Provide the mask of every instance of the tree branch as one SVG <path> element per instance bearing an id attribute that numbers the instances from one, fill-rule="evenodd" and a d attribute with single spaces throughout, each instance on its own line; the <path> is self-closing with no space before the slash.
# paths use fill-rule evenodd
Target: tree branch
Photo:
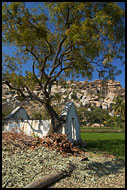
<path id="1" fill-rule="evenodd" d="M 43 66 L 42 64 L 41 72 L 44 73 L 44 69 L 48 58 L 53 52 L 52 50 L 53 48 L 52 44 L 46 39 L 45 38 L 46 43 L 49 45 L 50 50 L 49 54 L 45 56 Z"/>
<path id="2" fill-rule="evenodd" d="M 45 57 L 45 61 L 41 70 L 41 75 L 40 79 L 44 78 L 42 77 L 44 76 L 47 80 L 48 77 L 44 71 L 44 70 L 43 66 L 44 68 L 47 60 L 47 59 L 52 52 L 51 52 Z M 40 66 L 42 64 L 39 60 L 38 58 L 33 51 L 28 49 L 26 45 L 26 51 L 27 51 L 32 54 L 35 58 L 36 60 L 39 64 Z M 41 85 L 41 80 L 38 79 L 35 74 L 34 69 L 34 63 L 33 65 L 33 73 L 37 81 L 41 88 L 43 88 L 42 83 Z M 49 43 L 49 42 L 48 41 L 48 43 Z M 50 49 L 51 51 L 51 48 Z"/>
<path id="3" fill-rule="evenodd" d="M 41 81 L 38 79 L 35 73 L 34 66 L 34 61 L 33 63 L 33 73 L 37 81 L 42 89 L 44 94 L 46 98 L 46 99 L 50 100 L 49 96 L 49 92 L 48 91 L 47 93 L 47 89 L 47 85 L 50 84 L 50 82 L 49 84 L 50 78 L 47 77 L 47 79 L 43 86 L 42 85 Z M 32 95 L 32 94 L 28 88 L 26 89 L 28 89 L 30 94 Z M 51 90 L 49 87 L 49 91 L 50 91 Z M 36 98 L 38 99 L 37 96 Z M 39 100 L 40 102 L 40 99 Z"/>
<path id="4" fill-rule="evenodd" d="M 68 30 L 70 28 L 70 24 L 72 24 L 72 22 L 69 23 L 69 18 L 70 10 L 75 6 L 72 5 L 71 7 L 67 7 L 67 12 L 66 23 L 65 23 L 67 27 Z"/>
<path id="5" fill-rule="evenodd" d="M 6 80 L 5 83 L 8 87 L 9 85 L 9 89 L 10 88 L 17 91 L 22 95 L 20 96 L 27 100 L 29 99 L 34 100 L 36 100 L 43 104 L 44 104 L 44 100 L 42 100 L 37 96 L 31 92 L 29 88 L 26 86 L 25 87 L 27 91 L 29 94 L 30 95 L 25 95 L 23 91 L 19 88 L 13 86 L 9 83 L 10 82 Z"/>
<path id="6" fill-rule="evenodd" d="M 57 64 L 56 63 L 56 61 L 61 51 L 62 47 L 63 44 L 67 37 L 67 36 L 66 34 L 60 43 L 58 50 L 58 51 L 53 62 L 53 65 Z"/>
<path id="7" fill-rule="evenodd" d="M 39 60 L 39 59 L 36 55 L 32 50 L 32 47 L 30 51 L 30 48 L 29 50 L 26 44 L 26 52 L 27 50 L 30 54 L 31 53 L 32 56 L 35 57 L 36 60 L 39 64 L 40 66 L 41 62 Z"/>
<path id="8" fill-rule="evenodd" d="M 67 66 L 69 67 L 62 68 L 62 65 L 60 70 L 55 76 L 54 75 L 50 81 L 52 82 L 56 80 L 57 76 L 58 78 L 59 76 L 63 71 L 73 68 L 72 63 L 71 63 Z"/>
<path id="9" fill-rule="evenodd" d="M 37 77 L 35 73 L 34 64 L 35 64 L 34 61 L 32 67 L 34 76 L 40 87 L 43 89 L 43 86 L 41 82 Z"/>
<path id="10" fill-rule="evenodd" d="M 49 74 L 49 77 L 51 77 L 51 76 L 55 70 L 60 64 L 60 62 L 59 62 L 56 64 L 57 59 L 61 51 L 62 47 L 63 44 L 67 37 L 67 36 L 66 34 L 60 43 L 58 50 L 58 51 L 53 62 L 53 66 L 52 69 Z"/>
<path id="11" fill-rule="evenodd" d="M 10 86 L 8 87 L 19 92 L 23 98 L 27 98 L 27 97 L 20 88 L 15 87 L 10 84 L 9 81 L 6 80 L 5 83 L 7 86 Z"/>
<path id="12" fill-rule="evenodd" d="M 28 94 L 29 92 L 29 98 L 30 96 L 31 100 L 36 100 L 43 104 L 44 104 L 44 100 L 42 100 L 36 95 L 32 92 L 30 90 L 28 87 L 29 86 L 25 86 L 27 90 Z"/>
<path id="13" fill-rule="evenodd" d="M 64 55 L 69 54 L 70 52 L 72 52 L 72 47 L 73 47 L 73 45 L 71 45 L 61 54 L 59 60 L 62 61 L 63 58 L 64 57 Z M 70 48 L 71 48 L 71 49 Z M 70 49 L 70 50 L 69 49 Z M 69 51 L 68 51 L 69 50 Z"/>

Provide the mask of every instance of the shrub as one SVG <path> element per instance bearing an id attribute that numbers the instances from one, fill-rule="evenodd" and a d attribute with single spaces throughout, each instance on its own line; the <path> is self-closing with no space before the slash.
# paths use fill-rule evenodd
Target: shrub
<path id="1" fill-rule="evenodd" d="M 73 94 L 71 96 L 72 99 L 78 99 L 77 96 L 76 92 L 73 92 Z"/>
<path id="2" fill-rule="evenodd" d="M 103 123 L 108 115 L 108 111 L 106 110 L 104 110 L 100 108 L 96 108 L 90 112 L 89 113 L 87 116 L 87 119 L 88 123 L 94 124 L 95 123 L 99 123 L 99 124 Z"/>
<path id="3" fill-rule="evenodd" d="M 85 107 L 80 107 L 80 109 L 77 109 L 77 112 L 79 120 L 81 125 L 85 125 L 87 123 L 86 120 L 87 116 L 89 113 L 88 109 Z"/>
<path id="4" fill-rule="evenodd" d="M 47 112 L 43 110 L 44 111 L 40 110 L 42 111 L 35 111 L 33 112 L 31 117 L 32 117 L 33 120 L 48 120 L 50 118 Z"/>
<path id="5" fill-rule="evenodd" d="M 56 93 L 55 96 L 55 100 L 60 101 L 61 97 L 61 94 L 60 93 Z"/>
<path id="6" fill-rule="evenodd" d="M 104 110 L 100 108 L 96 107 L 98 108 L 94 107 L 96 108 L 91 108 L 91 111 L 88 111 L 88 109 L 83 107 L 78 111 L 79 120 L 81 121 L 81 124 L 86 125 L 88 123 L 92 125 L 92 124 L 97 123 L 101 124 L 104 123 L 104 122 L 108 116 L 108 110 Z"/>
<path id="7" fill-rule="evenodd" d="M 106 119 L 104 123 L 107 127 L 108 126 L 116 128 L 125 128 L 125 121 L 124 123 L 120 116 L 115 116 L 115 114 L 112 118 L 111 115 L 107 120 Z"/>
<path id="8" fill-rule="evenodd" d="M 4 120 L 6 116 L 7 117 L 13 110 L 13 106 L 6 105 L 6 107 L 5 105 L 3 109 L 2 107 L 2 120 Z"/>
<path id="9" fill-rule="evenodd" d="M 42 119 L 42 115 L 41 112 L 33 112 L 32 115 L 32 119 L 38 120 Z"/>

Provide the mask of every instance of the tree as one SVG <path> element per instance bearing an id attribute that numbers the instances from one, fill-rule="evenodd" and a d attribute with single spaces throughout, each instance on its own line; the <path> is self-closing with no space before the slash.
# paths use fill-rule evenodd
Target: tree
<path id="1" fill-rule="evenodd" d="M 120 115 L 123 121 L 124 119 L 125 121 L 125 104 L 124 99 L 119 96 L 117 96 L 114 100 L 114 105 L 113 103 L 112 110 L 113 110 L 115 115 Z"/>
<path id="2" fill-rule="evenodd" d="M 52 105 L 52 99 L 51 92 L 54 82 L 62 77 L 79 77 L 79 76 L 91 78 L 94 70 L 98 70 L 99 76 L 105 79 L 112 78 L 121 72 L 112 65 L 112 60 L 116 58 L 120 58 L 122 62 L 121 52 L 124 52 L 124 23 L 123 19 L 124 15 L 124 11 L 114 2 L 52 2 L 54 3 L 49 2 L 45 3 L 37 9 L 28 9 L 25 2 L 12 2 L 10 3 L 3 3 L 2 8 L 2 32 L 3 44 L 15 46 L 16 48 L 14 56 L 11 56 L 3 54 L 3 73 L 6 84 L 12 89 L 16 90 L 24 99 L 29 100 L 29 99 L 38 101 L 43 105 L 44 105 L 51 118 L 52 124 L 52 131 L 56 131 L 61 124 L 61 120 Z M 25 76 L 21 73 L 23 64 L 30 64 L 32 71 L 26 71 Z M 42 98 L 38 97 L 33 91 L 36 84 L 40 86 L 42 94 Z"/>
<path id="3" fill-rule="evenodd" d="M 79 107 L 78 114 L 78 115 L 82 124 L 85 125 L 89 123 L 91 125 L 96 123 L 101 124 L 103 124 L 106 119 L 107 121 L 108 115 L 109 117 L 108 110 L 104 110 L 98 107 L 91 107 L 91 110 L 93 111 L 87 111 L 89 110 L 85 107 L 81 107 L 81 110 Z"/>

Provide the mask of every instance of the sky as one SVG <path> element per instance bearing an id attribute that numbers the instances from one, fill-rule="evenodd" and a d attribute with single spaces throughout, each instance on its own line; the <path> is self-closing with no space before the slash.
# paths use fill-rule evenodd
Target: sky
<path id="1" fill-rule="evenodd" d="M 121 59 L 114 59 L 116 60 L 112 61 L 112 64 L 118 66 L 116 67 L 122 71 L 122 75 L 121 73 L 120 75 L 115 77 L 115 80 L 121 82 L 119 83 L 123 86 L 121 87 L 125 87 L 125 65 L 121 65 L 120 60 Z M 9 47 L 2 45 L 2 52 L 4 52 L 9 55 L 12 56 L 13 52 L 15 51 L 15 47 L 13 46 L 14 47 Z M 39 2 L 26 2 L 26 6 L 29 8 L 32 8 L 36 7 L 41 3 Z M 94 71 L 92 80 L 88 80 L 88 81 L 92 81 L 98 79 L 99 79 L 96 71 Z M 121 8 L 125 10 L 125 2 L 117 2 L 117 3 Z M 32 68 L 28 65 L 30 64 L 26 65 L 25 66 L 23 69 L 28 71 L 32 71 Z M 84 81 L 84 78 L 80 78 L 77 80 Z M 125 54 L 123 54 L 124 60 L 125 58 Z"/>

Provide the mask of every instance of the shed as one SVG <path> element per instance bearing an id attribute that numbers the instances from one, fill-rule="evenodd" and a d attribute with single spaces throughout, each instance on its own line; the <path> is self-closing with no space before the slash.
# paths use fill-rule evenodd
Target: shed
<path id="1" fill-rule="evenodd" d="M 69 102 L 67 103 L 66 103 L 64 108 L 60 116 L 62 120 L 64 120 L 65 121 L 62 127 L 61 132 L 62 134 L 66 134 L 69 140 L 72 141 L 79 141 L 81 140 L 80 135 L 80 126 L 78 116 L 76 111 L 75 106 L 73 102 Z"/>
<path id="2" fill-rule="evenodd" d="M 50 128 L 51 123 L 50 119 L 49 121 L 45 120 L 31 120 L 29 116 L 23 107 L 18 107 L 14 110 L 6 117 L 4 122 L 3 123 L 3 130 L 9 131 L 14 128 L 17 129 L 18 132 L 20 128 L 22 130 L 27 134 L 30 135 L 34 134 L 40 136 L 38 137 L 43 137 L 47 135 Z M 59 133 L 66 134 L 68 139 L 73 142 L 74 141 L 80 141 L 80 126 L 77 113 L 75 107 L 75 105 L 71 102 L 67 102 L 69 103 L 66 103 L 64 108 L 60 116 L 60 117 L 63 122 L 62 127 L 56 132 Z"/>

